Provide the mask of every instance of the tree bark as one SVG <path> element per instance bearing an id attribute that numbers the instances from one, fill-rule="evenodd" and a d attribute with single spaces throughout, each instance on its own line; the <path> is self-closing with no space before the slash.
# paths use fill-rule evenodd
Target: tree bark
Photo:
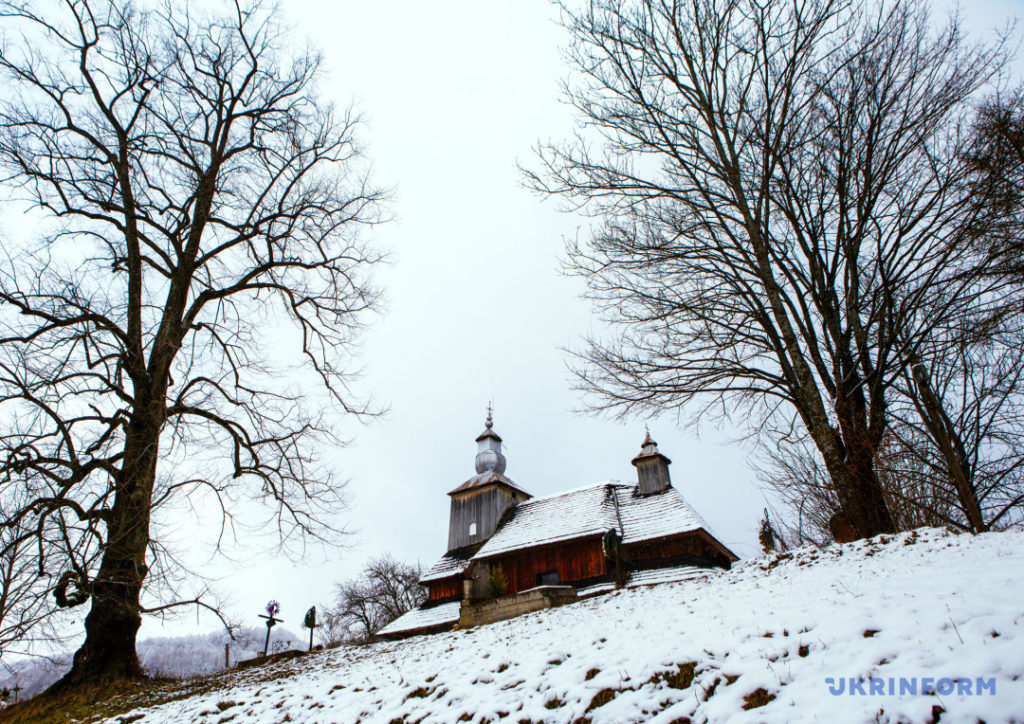
<path id="1" fill-rule="evenodd" d="M 139 662 L 135 646 L 136 635 L 141 623 L 140 593 L 148 571 L 146 556 L 149 542 L 150 512 L 159 450 L 160 420 L 159 405 L 149 404 L 144 406 L 149 419 L 133 420 L 126 435 L 123 479 L 117 487 L 111 511 L 107 542 L 98 574 L 90 586 L 92 601 L 90 611 L 85 620 L 86 640 L 74 656 L 72 668 L 52 689 L 61 689 L 87 682 L 122 679 L 143 678 L 145 674 Z"/>

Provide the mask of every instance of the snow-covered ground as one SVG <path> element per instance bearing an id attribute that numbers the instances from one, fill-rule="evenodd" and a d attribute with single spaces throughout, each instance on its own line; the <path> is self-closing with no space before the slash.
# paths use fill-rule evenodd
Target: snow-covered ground
<path id="1" fill-rule="evenodd" d="M 694 580 L 620 591 L 556 609 L 473 629 L 360 648 L 343 648 L 276 665 L 279 669 L 240 672 L 225 678 L 225 688 L 122 716 L 139 724 L 162 722 L 499 722 L 776 722 L 930 722 L 940 713 L 942 722 L 1024 722 L 1024 531 L 969 536 L 926 529 L 908 534 L 751 560 L 727 573 Z M 914 684 L 917 694 L 899 692 Z"/>
<path id="2" fill-rule="evenodd" d="M 254 658 L 257 652 L 262 652 L 265 641 L 266 629 L 262 627 L 251 627 L 236 631 L 234 641 L 222 630 L 207 634 L 141 639 L 136 647 L 140 662 L 147 673 L 153 677 L 184 678 L 205 675 L 222 669 L 224 664 L 224 646 L 229 643 L 229 655 L 232 665 L 242 660 Z M 73 651 L 46 658 L 26 659 L 7 666 L 0 674 L 0 686 L 10 689 L 19 685 L 21 698 L 26 699 L 44 690 L 63 676 L 71 667 Z M 282 627 L 276 627 L 271 638 L 271 652 L 306 646 L 304 638 Z"/>

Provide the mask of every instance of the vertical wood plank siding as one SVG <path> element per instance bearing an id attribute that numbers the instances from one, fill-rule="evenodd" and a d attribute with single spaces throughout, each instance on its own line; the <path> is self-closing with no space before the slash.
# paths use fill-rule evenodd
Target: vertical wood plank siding
<path id="1" fill-rule="evenodd" d="M 698 532 L 659 538 L 632 544 L 627 543 L 624 547 L 624 557 L 632 565 L 641 567 L 659 560 L 676 558 L 682 556 L 692 556 L 703 559 L 728 569 L 731 563 L 711 541 L 707 540 Z"/>
<path id="2" fill-rule="evenodd" d="M 557 571 L 559 575 L 559 582 L 565 584 L 601 576 L 607 574 L 606 561 L 601 548 L 600 536 L 587 539 L 579 539 L 551 545 L 524 550 L 488 559 L 487 563 L 493 568 L 499 564 L 509 584 L 508 593 L 514 593 L 532 588 L 538 585 L 538 576 L 543 573 Z"/>
<path id="3" fill-rule="evenodd" d="M 502 517 L 507 510 L 522 500 L 525 496 L 518 496 L 505 486 L 490 485 L 451 495 L 448 549 L 451 550 L 486 541 L 495 532 Z M 475 533 L 470 533 L 471 524 L 477 524 Z"/>
<path id="4" fill-rule="evenodd" d="M 463 586 L 461 577 L 453 577 L 439 580 L 432 581 L 427 584 L 429 589 L 428 600 L 434 601 L 457 596 L 461 596 L 463 592 Z"/>

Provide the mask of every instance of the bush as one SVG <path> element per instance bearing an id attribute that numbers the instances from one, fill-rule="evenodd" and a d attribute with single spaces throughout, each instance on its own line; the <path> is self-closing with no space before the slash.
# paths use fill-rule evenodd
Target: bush
<path id="1" fill-rule="evenodd" d="M 497 598 L 505 595 L 508 590 L 508 582 L 500 564 L 491 570 L 487 580 L 487 593 L 490 598 Z"/>

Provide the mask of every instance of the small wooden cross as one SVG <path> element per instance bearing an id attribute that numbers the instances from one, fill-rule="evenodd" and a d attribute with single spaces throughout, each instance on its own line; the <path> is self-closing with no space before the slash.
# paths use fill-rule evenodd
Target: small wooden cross
<path id="1" fill-rule="evenodd" d="M 276 618 L 276 614 L 279 610 L 279 606 L 276 601 L 270 601 L 266 608 L 268 615 L 260 614 L 259 617 L 266 619 L 267 632 L 263 654 L 265 656 L 267 655 L 271 630 L 274 625 L 283 621 L 283 619 Z"/>

